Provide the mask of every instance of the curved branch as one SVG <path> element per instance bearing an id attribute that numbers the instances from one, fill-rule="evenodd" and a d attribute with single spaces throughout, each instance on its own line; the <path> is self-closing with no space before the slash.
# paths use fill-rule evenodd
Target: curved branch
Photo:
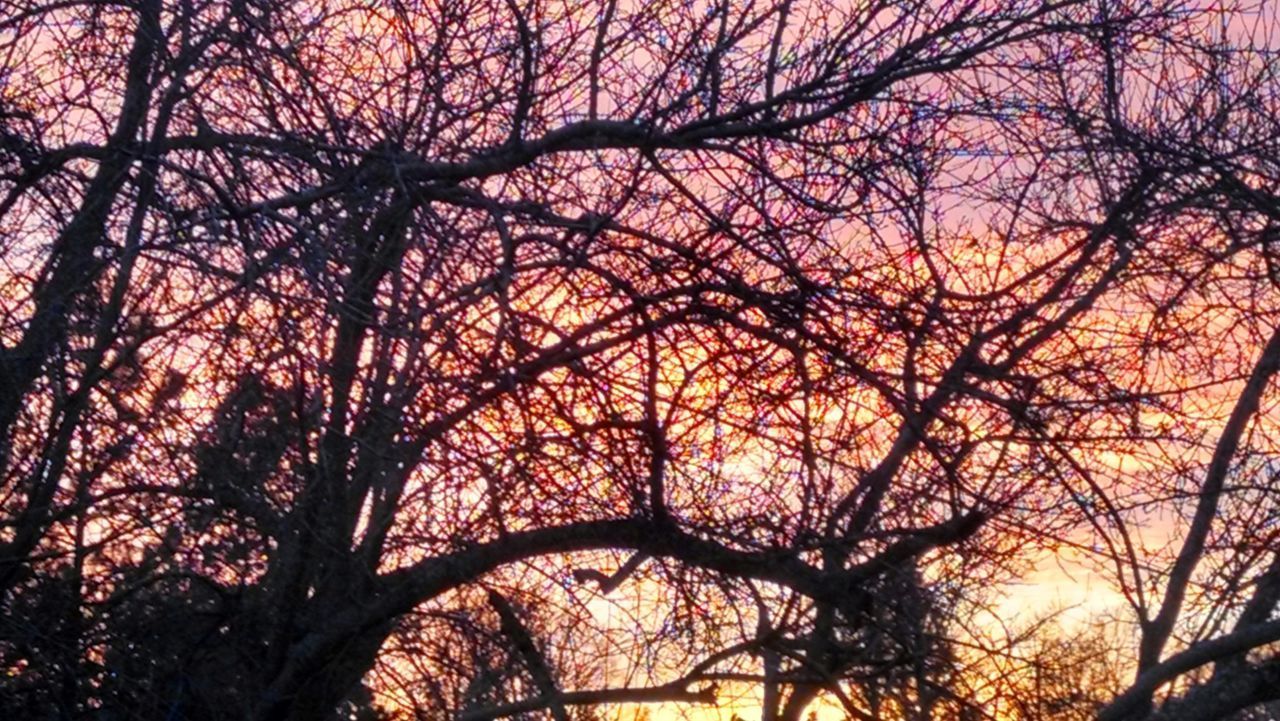
<path id="1" fill-rule="evenodd" d="M 1129 689 L 1114 699 L 1098 716 L 1098 721 L 1122 721 L 1142 712 L 1149 704 L 1152 695 L 1156 689 L 1180 675 L 1215 661 L 1237 655 L 1266 644 L 1280 641 L 1280 620 L 1256 625 L 1224 636 L 1197 644 L 1144 671 Z M 1231 675 L 1224 679 L 1222 685 L 1227 685 L 1240 675 Z M 1209 689 L 1216 684 L 1206 684 L 1200 689 Z"/>

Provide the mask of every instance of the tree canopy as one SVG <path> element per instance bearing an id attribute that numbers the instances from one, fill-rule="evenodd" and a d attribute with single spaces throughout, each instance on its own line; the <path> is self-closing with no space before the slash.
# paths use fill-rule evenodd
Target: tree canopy
<path id="1" fill-rule="evenodd" d="M 14 719 L 606 719 L 650 703 L 692 717 L 727 708 L 750 721 L 798 721 L 819 709 L 850 719 L 1265 719 L 1280 690 L 1280 7 L 1270 0 L 1202 4 L 1188 0 L 431 0 L 22 0 L 0 3 L 0 708 Z M 1079 619 L 1003 618 L 1022 581 L 1054 559 L 1108 589 L 1108 609 Z"/>

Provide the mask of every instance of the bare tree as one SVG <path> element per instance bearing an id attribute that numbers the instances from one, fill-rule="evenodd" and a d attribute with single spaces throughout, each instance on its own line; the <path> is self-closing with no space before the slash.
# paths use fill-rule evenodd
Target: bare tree
<path id="1" fill-rule="evenodd" d="M 584 4 L 477 0 L 437 3 L 139 1 L 4 5 L 0 165 L 3 170 L 0 359 L 0 657 L 5 711 L 66 717 L 305 719 L 371 713 L 375 694 L 423 717 L 477 720 L 547 714 L 560 721 L 615 703 L 715 703 L 732 689 L 757 688 L 765 721 L 795 721 L 826 694 L 856 718 L 980 715 L 981 698 L 964 692 L 955 627 L 976 597 L 1015 574 L 1025 549 L 1070 542 L 1083 526 L 1104 538 L 1143 627 L 1138 680 L 1103 715 L 1147 714 L 1153 689 L 1205 660 L 1222 662 L 1203 688 L 1266 681 L 1270 666 L 1242 653 L 1272 639 L 1270 574 L 1249 585 L 1265 555 L 1237 556 L 1213 547 L 1229 479 L 1249 450 L 1279 353 L 1266 338 L 1274 201 L 1269 128 L 1271 55 L 1226 51 L 1205 23 L 1248 13 L 1112 0 Z M 1134 549 L 1132 519 L 1176 495 L 1131 500 L 1134 478 L 1095 467 L 1102 454 L 1197 441 L 1141 425 L 1153 408 L 1189 424 L 1199 384 L 1242 382 L 1167 575 Z M 1241 286 L 1254 290 L 1231 312 L 1233 348 L 1255 360 L 1247 373 L 1188 350 L 1218 326 L 1199 311 L 1232 302 Z M 1238 582 L 1216 613 L 1196 571 L 1219 556 Z M 1191 617 L 1218 619 L 1199 644 L 1175 635 Z M 1172 482 L 1190 477 L 1190 451 L 1159 469 Z M 1170 381 L 1154 368 L 1165 362 L 1205 363 Z M 1163 710 L 1195 707 L 1195 690 Z M 1267 695 L 1242 689 L 1239 709 Z"/>

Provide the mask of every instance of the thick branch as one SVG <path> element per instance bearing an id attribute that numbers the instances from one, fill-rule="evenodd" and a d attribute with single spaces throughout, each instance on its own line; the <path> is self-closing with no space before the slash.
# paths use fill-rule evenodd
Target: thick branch
<path id="1" fill-rule="evenodd" d="M 1218 510 L 1219 500 L 1233 459 L 1249 423 L 1259 408 L 1263 394 L 1270 380 L 1280 368 L 1280 328 L 1276 328 L 1267 343 L 1235 405 L 1219 439 L 1202 485 L 1192 522 L 1170 575 L 1162 605 L 1156 617 L 1144 626 L 1139 659 L 1139 674 L 1156 665 L 1170 635 L 1182 605 L 1190 579 L 1202 555 L 1207 538 Z"/>
<path id="2" fill-rule="evenodd" d="M 1280 641 L 1280 621 L 1273 621 L 1257 625 L 1217 638 L 1199 643 L 1144 671 L 1130 688 L 1115 699 L 1098 715 L 1098 721 L 1122 721 L 1142 712 L 1149 706 L 1151 697 L 1157 688 L 1180 675 L 1218 660 L 1234 656 L 1266 644 Z"/>
<path id="3" fill-rule="evenodd" d="M 561 694 L 555 684 L 554 679 L 543 655 L 534 642 L 532 637 L 507 599 L 496 591 L 490 590 L 488 594 L 489 602 L 499 616 L 502 629 L 518 652 L 546 704 L 551 710 L 556 721 L 568 721 L 568 714 L 561 700 Z"/>
<path id="4" fill-rule="evenodd" d="M 379 602 L 355 607 L 326 621 L 325 627 L 300 642 L 266 695 L 258 717 L 267 719 L 275 708 L 290 701 L 298 684 L 315 672 L 314 666 L 353 638 L 380 631 L 389 620 L 407 612 L 424 601 L 478 579 L 501 566 L 549 554 L 624 548 L 739 578 L 749 578 L 773 583 L 842 609 L 857 601 L 857 590 L 870 579 L 914 556 L 941 545 L 958 541 L 976 531 L 986 517 L 977 511 L 908 535 L 875 558 L 845 571 L 825 572 L 806 563 L 791 550 L 745 552 L 694 536 L 672 525 L 639 518 L 585 522 L 508 534 L 497 540 L 429 559 L 379 578 Z"/>

